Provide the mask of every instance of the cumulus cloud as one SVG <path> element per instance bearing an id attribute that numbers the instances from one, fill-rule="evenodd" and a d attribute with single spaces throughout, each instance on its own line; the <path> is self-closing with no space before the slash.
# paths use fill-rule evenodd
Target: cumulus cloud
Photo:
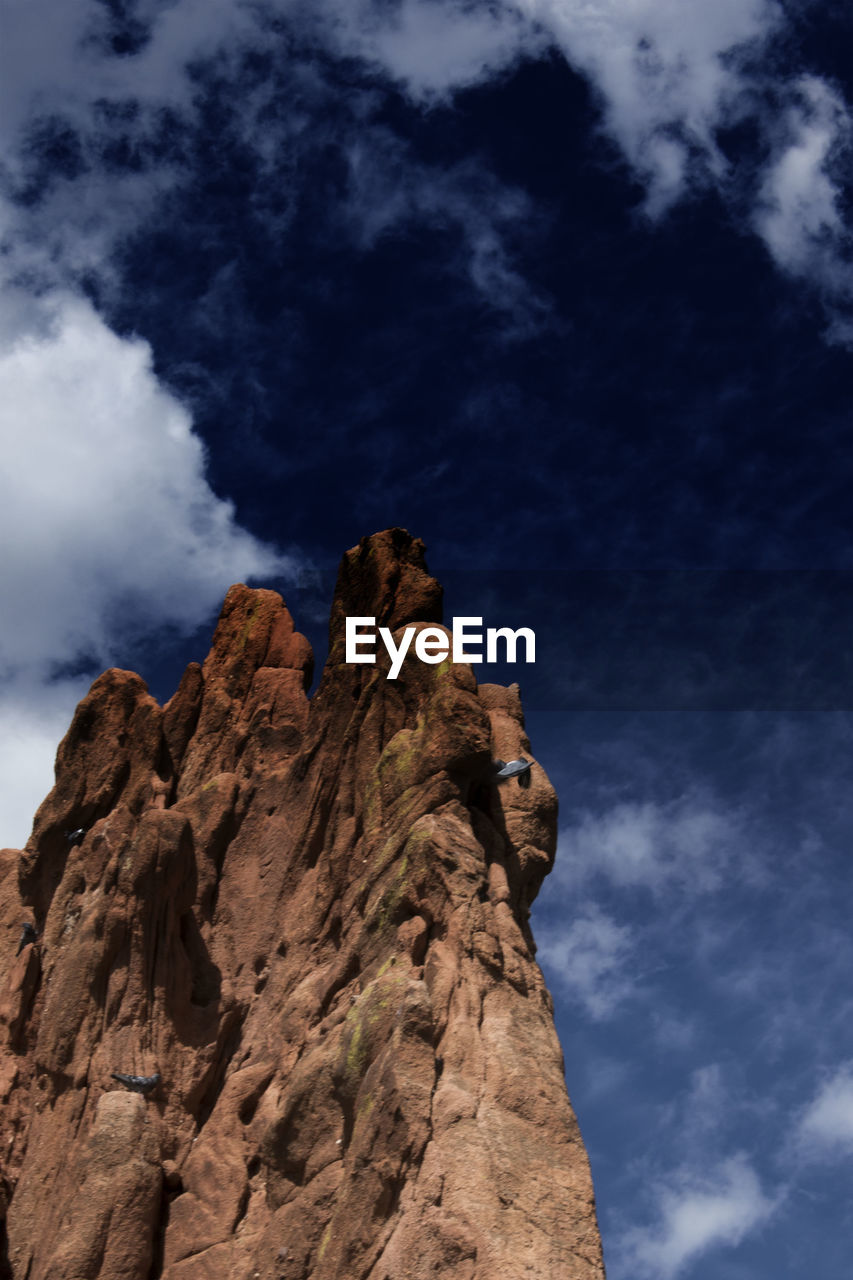
<path id="1" fill-rule="evenodd" d="M 853 1155 L 853 1062 L 847 1062 L 822 1084 L 811 1101 L 801 1113 L 795 1131 L 795 1141 L 801 1152 L 811 1161 L 832 1160 Z"/>
<path id="2" fill-rule="evenodd" d="M 57 742 L 82 689 L 77 682 L 53 679 L 74 666 L 101 667 L 129 648 L 135 632 L 149 636 L 164 628 L 188 632 L 210 615 L 233 580 L 290 574 L 294 561 L 260 542 L 238 524 L 232 504 L 216 496 L 205 479 L 205 452 L 185 408 L 156 380 L 147 343 L 114 335 L 86 301 L 65 294 L 29 307 L 21 333 L 0 351 L 0 432 L 4 441 L 4 463 L 0 477 L 0 588 L 4 601 L 0 633 L 0 673 L 6 682 L 7 744 L 18 764 L 2 773 L 4 819 L 13 825 L 1 838 L 20 841 L 23 833 L 10 814 L 31 813 L 47 788 L 42 782 L 25 785 L 24 777 L 47 778 Z"/>
<path id="3" fill-rule="evenodd" d="M 570 997 L 582 1005 L 592 1018 L 598 1020 L 609 1017 L 633 988 L 633 975 L 628 968 L 635 951 L 633 932 L 629 926 L 619 924 L 594 904 L 588 904 L 578 916 L 563 927 L 547 921 L 537 925 L 538 957 L 550 976 Z"/>
<path id="4" fill-rule="evenodd" d="M 767 1221 L 778 1203 L 764 1193 L 759 1179 L 746 1156 L 739 1153 L 705 1172 L 684 1171 L 652 1189 L 656 1205 L 656 1221 L 650 1226 L 629 1228 L 617 1243 L 617 1253 L 622 1256 L 620 1270 L 641 1280 L 670 1280 L 684 1272 L 695 1259 L 713 1250 L 736 1245 Z"/>
<path id="5" fill-rule="evenodd" d="M 56 298 L 48 330 L 22 337 L 0 355 L 0 376 L 6 389 L 0 409 L 0 428 L 6 441 L 0 495 L 0 533 L 5 551 L 0 571 L 3 596 L 8 605 L 0 631 L 0 660 L 5 669 L 49 669 L 52 664 L 91 656 L 102 662 L 119 636 L 140 617 L 184 628 L 193 626 L 215 605 L 224 587 L 240 576 L 268 576 L 289 571 L 292 564 L 239 527 L 231 504 L 217 497 L 206 483 L 204 451 L 186 410 L 157 382 L 146 342 L 119 338 L 107 328 L 87 302 L 71 297 Z"/>
<path id="6" fill-rule="evenodd" d="M 713 892 L 723 886 L 730 863 L 742 850 L 745 838 L 738 821 L 738 815 L 721 807 L 705 794 L 691 791 L 667 802 L 631 801 L 618 803 L 602 812 L 581 811 L 572 823 L 561 830 L 554 876 L 566 888 L 573 888 L 599 876 L 618 889 L 641 888 L 657 893 L 676 886 L 696 892 Z"/>

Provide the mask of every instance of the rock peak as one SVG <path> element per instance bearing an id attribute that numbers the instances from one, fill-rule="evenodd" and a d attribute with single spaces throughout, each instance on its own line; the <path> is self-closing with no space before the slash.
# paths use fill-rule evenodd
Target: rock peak
<path id="1" fill-rule="evenodd" d="M 371 616 L 376 618 L 378 626 L 385 626 L 392 630 L 413 622 L 441 623 L 443 590 L 426 568 L 424 543 L 401 528 L 393 528 L 364 538 L 344 555 L 340 564 L 330 620 L 330 654 L 343 642 L 344 619 L 348 616 Z"/>
<path id="2" fill-rule="evenodd" d="M 587 1159 L 563 1082 L 562 1059 L 526 916 L 555 850 L 556 797 L 526 738 L 517 687 L 478 686 L 470 667 L 406 661 L 397 681 L 342 660 L 341 639 L 345 615 L 373 616 L 389 627 L 441 621 L 441 589 L 425 568 L 423 543 L 394 528 L 365 539 L 343 557 L 332 612 L 330 657 L 318 689 L 309 702 L 311 651 L 276 592 L 231 587 L 204 665 L 190 664 L 174 697 L 161 708 L 134 673 L 113 670 L 95 680 L 58 749 L 55 786 L 37 813 L 28 846 L 0 856 L 0 1092 L 9 1138 L 0 1154 L 0 1265 L 15 1280 L 249 1280 L 501 1280 L 524 1273 L 563 1280 L 604 1280 Z M 530 787 L 496 786 L 492 760 L 531 760 Z M 16 951 L 24 918 L 38 939 Z"/>

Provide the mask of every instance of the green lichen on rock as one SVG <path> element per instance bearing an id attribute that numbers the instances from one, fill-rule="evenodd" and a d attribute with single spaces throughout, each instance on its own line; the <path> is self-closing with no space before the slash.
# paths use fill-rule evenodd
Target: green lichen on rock
<path id="1" fill-rule="evenodd" d="M 418 766 L 420 762 L 423 748 L 421 729 L 403 728 L 396 733 L 384 750 L 379 760 L 377 768 L 380 789 L 383 796 L 389 799 L 406 790 L 417 781 Z"/>
<path id="2" fill-rule="evenodd" d="M 341 1057 L 337 1074 L 342 1079 L 346 1093 L 355 1094 L 378 1048 L 387 1042 L 392 1020 L 406 982 L 406 973 L 396 968 L 395 957 L 391 957 L 382 967 L 354 1006 L 350 1009 L 345 1020 Z"/>
<path id="3" fill-rule="evenodd" d="M 360 1019 L 356 1018 L 352 1030 L 347 1050 L 345 1072 L 347 1081 L 351 1082 L 357 1078 L 361 1078 L 367 1051 L 367 1046 L 363 1023 Z"/>
<path id="4" fill-rule="evenodd" d="M 409 855 L 404 854 L 389 883 L 385 886 L 378 901 L 372 907 L 369 903 L 366 915 L 367 930 L 372 933 L 383 933 L 393 921 L 394 914 L 402 899 L 406 888 L 406 879 L 409 868 Z"/>
<path id="5" fill-rule="evenodd" d="M 240 650 L 244 651 L 259 611 L 260 605 L 260 600 L 256 597 L 253 602 L 244 622 L 239 642 Z"/>
<path id="6" fill-rule="evenodd" d="M 326 1227 L 321 1238 L 317 1251 L 316 1257 L 318 1262 L 322 1260 L 331 1238 L 332 1230 L 332 1224 L 330 1221 Z"/>
<path id="7" fill-rule="evenodd" d="M 362 1088 L 359 1092 L 359 1098 L 352 1131 L 351 1142 L 357 1143 L 360 1137 L 360 1131 L 368 1124 L 375 1105 L 375 1099 L 372 1092 Z"/>
<path id="8" fill-rule="evenodd" d="M 371 855 L 371 874 L 375 881 L 385 870 L 405 849 L 411 853 L 420 852 L 425 843 L 424 838 L 416 834 L 418 821 L 423 815 L 423 797 L 421 789 L 416 786 L 407 789 L 397 797 L 392 809 L 385 816 L 385 820 L 381 829 L 381 835 L 391 828 L 391 834 L 385 838 L 380 848 Z"/>

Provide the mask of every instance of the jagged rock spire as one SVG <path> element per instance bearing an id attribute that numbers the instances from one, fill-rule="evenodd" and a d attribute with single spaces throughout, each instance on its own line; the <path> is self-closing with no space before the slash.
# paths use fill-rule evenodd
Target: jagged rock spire
<path id="1" fill-rule="evenodd" d="M 275 592 L 230 588 L 206 663 L 190 667 L 171 701 L 161 709 L 132 672 L 107 671 L 82 701 L 57 755 L 56 785 L 39 810 L 27 848 L 0 853 L 0 923 L 10 944 L 0 950 L 0 1096 L 9 1137 L 0 1154 L 8 1268 L 13 1280 L 217 1280 L 254 1276 L 280 1280 L 497 1280 L 524 1273 L 563 1280 L 603 1280 L 588 1163 L 566 1093 L 549 997 L 536 963 L 526 915 L 555 849 L 556 799 L 541 766 L 530 771 L 530 788 L 495 786 L 492 759 L 532 758 L 516 689 L 477 684 L 469 667 L 406 661 L 398 681 L 386 681 L 378 668 L 345 664 L 339 641 L 344 615 L 357 611 L 391 627 L 440 621 L 441 590 L 425 569 L 422 544 L 400 529 L 366 538 L 343 558 L 332 613 L 330 659 L 309 703 L 311 651 Z M 21 918 L 34 918 L 40 944 L 14 954 Z M 124 1080 L 159 1080 L 146 1092 L 114 1088 L 116 1063 Z M 80 828 L 86 838 L 69 845 L 65 832 Z"/>

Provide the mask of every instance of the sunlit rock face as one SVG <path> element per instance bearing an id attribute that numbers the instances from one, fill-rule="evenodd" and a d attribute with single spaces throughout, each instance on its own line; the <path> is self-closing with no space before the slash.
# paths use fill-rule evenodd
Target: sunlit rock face
<path id="1" fill-rule="evenodd" d="M 38 811 L 27 848 L 3 851 L 0 867 L 0 1067 L 3 1264 L 13 1280 L 303 1280 L 517 1280 L 601 1280 L 603 1269 L 587 1158 L 565 1089 L 560 1048 L 528 924 L 529 907 L 554 857 L 557 807 L 553 789 L 535 759 L 528 788 L 494 782 L 492 759 L 532 758 L 516 689 L 477 684 L 469 666 L 406 659 L 399 679 L 387 680 L 387 666 L 344 663 L 345 617 L 368 614 L 390 629 L 441 622 L 441 589 L 426 571 L 422 544 L 398 528 L 365 539 L 343 558 L 332 613 L 329 662 L 309 702 L 312 653 L 275 592 L 231 587 L 204 666 L 191 665 L 170 703 L 160 708 L 137 675 L 113 669 L 95 681 L 58 750 L 55 787 Z M 24 920 L 38 931 L 15 955 Z M 144 1078 L 130 1086 L 112 1073 Z"/>

